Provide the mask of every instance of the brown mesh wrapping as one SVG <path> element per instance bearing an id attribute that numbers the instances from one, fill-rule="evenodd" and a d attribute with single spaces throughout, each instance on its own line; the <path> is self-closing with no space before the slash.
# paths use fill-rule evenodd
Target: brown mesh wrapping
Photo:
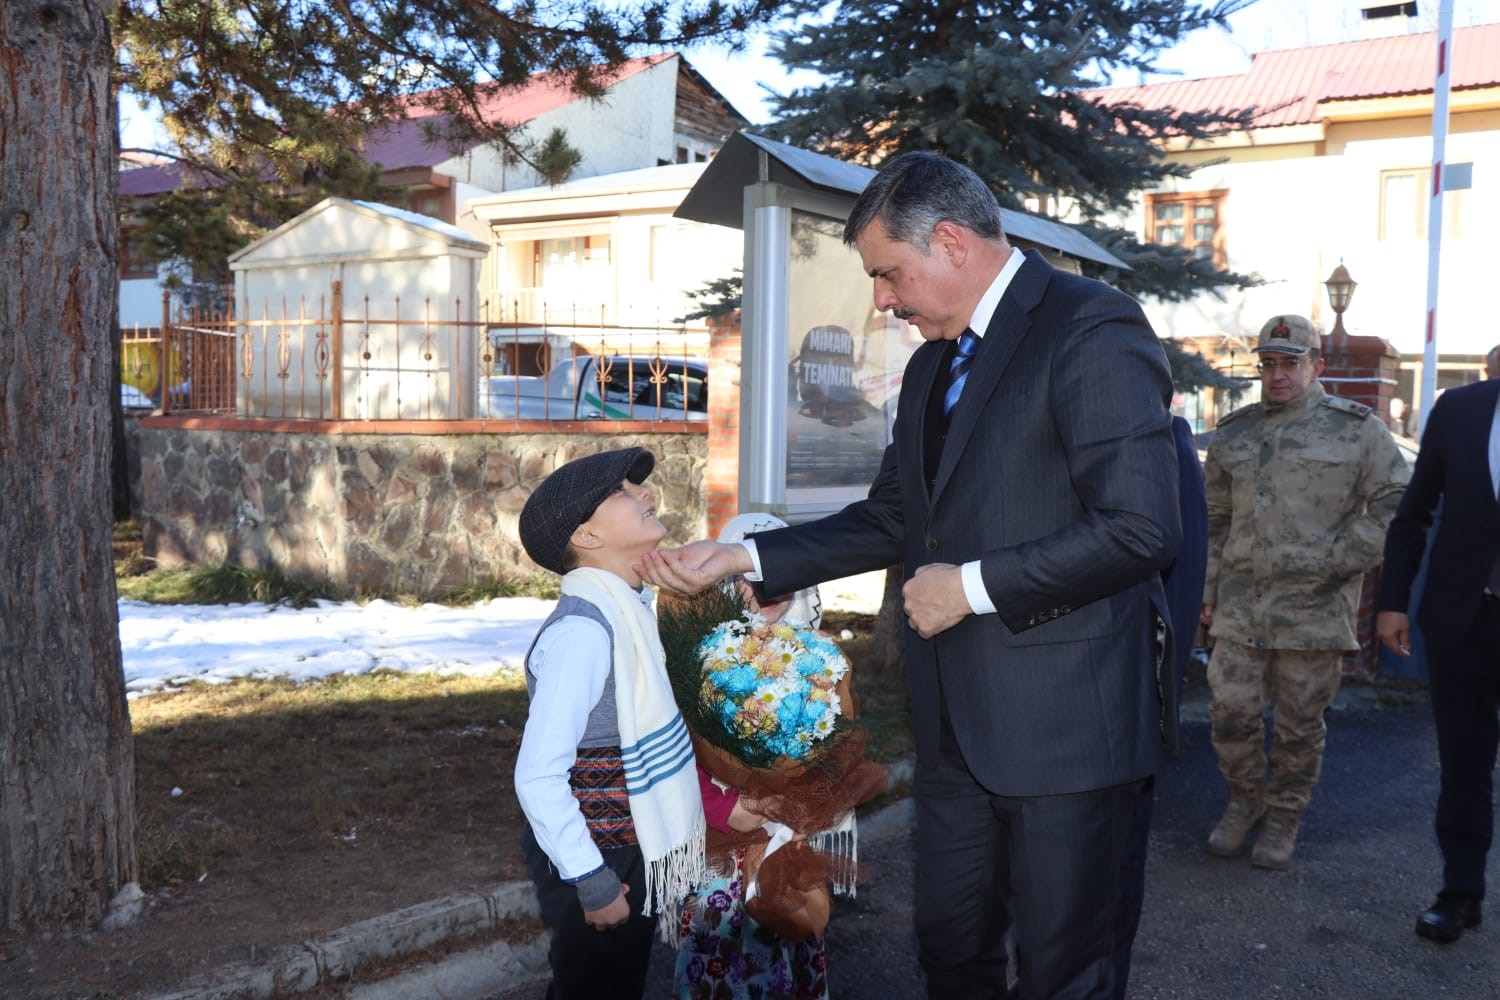
<path id="1" fill-rule="evenodd" d="M 694 733 L 693 739 L 698 761 L 711 775 L 757 804 L 758 811 L 804 836 L 828 829 L 856 806 L 884 792 L 888 786 L 887 768 L 863 758 L 868 736 L 857 728 L 840 734 L 816 766 L 805 766 L 787 757 L 769 768 L 752 768 Z M 838 881 L 839 854 L 816 850 L 803 840 L 792 841 L 761 863 L 768 838 L 763 830 L 727 834 L 710 828 L 706 847 L 711 866 L 730 869 L 735 848 L 745 849 L 745 882 L 758 877 L 758 895 L 746 907 L 753 918 L 785 939 L 797 941 L 811 935 L 822 935 L 830 915 L 829 881 Z M 847 716 L 856 717 L 856 703 L 849 674 L 836 687 Z"/>

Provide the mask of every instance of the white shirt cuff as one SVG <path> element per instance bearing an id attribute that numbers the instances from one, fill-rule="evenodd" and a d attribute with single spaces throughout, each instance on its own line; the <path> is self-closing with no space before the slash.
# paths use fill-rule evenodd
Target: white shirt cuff
<path id="1" fill-rule="evenodd" d="M 746 538 L 738 542 L 750 556 L 753 566 L 753 570 L 743 574 L 746 580 L 753 582 L 761 582 L 763 578 L 762 569 L 757 547 L 753 539 Z"/>
<path id="2" fill-rule="evenodd" d="M 976 560 L 964 563 L 961 567 L 961 578 L 966 598 L 973 614 L 996 614 L 996 609 L 983 583 L 980 562 Z"/>

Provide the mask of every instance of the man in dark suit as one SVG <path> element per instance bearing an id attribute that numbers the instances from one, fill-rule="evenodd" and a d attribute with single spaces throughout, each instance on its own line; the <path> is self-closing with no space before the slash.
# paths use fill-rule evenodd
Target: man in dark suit
<path id="1" fill-rule="evenodd" d="M 1176 704 L 1181 702 L 1187 666 L 1197 630 L 1207 563 L 1208 520 L 1203 470 L 1191 428 L 1183 417 L 1172 417 L 1172 429 L 1177 458 L 1177 477 L 1181 532 L 1180 543 L 1175 559 L 1161 574 L 1170 616 L 1173 640 L 1170 682 L 1176 693 Z M 1154 779 L 1147 783 L 1129 833 L 1119 885 L 1115 949 L 1115 997 L 1124 998 L 1128 982 L 1132 951 L 1143 901 L 1150 825 L 1154 809 Z"/>
<path id="2" fill-rule="evenodd" d="M 906 657 L 916 742 L 917 877 L 915 914 L 920 958 L 932 997 L 1001 997 L 1007 992 L 1006 930 L 1015 925 L 1021 996 L 1111 997 L 1117 901 L 1127 833 L 1166 739 L 1175 740 L 1175 690 L 1165 647 L 1167 611 L 1158 572 L 1171 562 L 1178 543 L 1177 470 L 1168 407 L 1172 388 L 1164 354 L 1136 302 L 1103 284 L 1053 269 L 1040 255 L 1012 249 L 1004 237 L 994 196 L 973 172 L 935 154 L 910 153 L 889 162 L 857 200 L 844 231 L 874 282 L 875 305 L 915 324 L 925 340 L 906 367 L 893 438 L 867 498 L 816 522 L 754 536 L 741 546 L 702 542 L 648 559 L 647 579 L 686 592 L 733 572 L 759 573 L 769 593 L 789 593 L 816 582 L 902 563 L 909 575 L 902 592 L 909 625 Z"/>
<path id="3" fill-rule="evenodd" d="M 1487 365 L 1488 381 L 1446 390 L 1431 409 L 1411 479 L 1386 538 L 1376 629 L 1382 642 L 1399 655 L 1408 657 L 1411 645 L 1408 612 L 1412 588 L 1440 501 L 1441 505 L 1424 590 L 1417 613 L 1426 646 L 1441 771 L 1435 830 L 1444 863 L 1442 888 L 1432 906 L 1419 915 L 1415 929 L 1420 936 L 1447 944 L 1480 923 L 1486 864 L 1493 828 L 1492 776 L 1500 735 L 1500 505 L 1500 374 Z"/>

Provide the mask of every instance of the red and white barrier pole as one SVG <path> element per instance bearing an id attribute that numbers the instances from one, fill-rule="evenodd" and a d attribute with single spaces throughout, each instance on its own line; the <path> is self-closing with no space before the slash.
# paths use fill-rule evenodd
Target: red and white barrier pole
<path id="1" fill-rule="evenodd" d="M 1420 427 L 1424 429 L 1436 395 L 1437 358 L 1436 335 L 1443 220 L 1444 162 L 1449 113 L 1450 74 L 1452 59 L 1453 0 L 1443 0 L 1440 4 L 1432 131 L 1433 137 L 1430 202 L 1428 217 L 1428 256 L 1426 318 L 1420 403 Z"/>

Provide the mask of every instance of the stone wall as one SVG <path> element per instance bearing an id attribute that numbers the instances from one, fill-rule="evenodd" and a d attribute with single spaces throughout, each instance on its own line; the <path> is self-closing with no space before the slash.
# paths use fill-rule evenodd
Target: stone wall
<path id="1" fill-rule="evenodd" d="M 138 514 L 141 509 L 140 466 L 140 423 L 142 412 L 128 409 L 124 411 L 123 423 L 126 458 L 126 472 L 129 494 L 129 508 L 133 516 Z"/>
<path id="2" fill-rule="evenodd" d="M 130 436 L 139 471 L 133 478 L 146 555 L 165 568 L 228 562 L 252 568 L 276 567 L 295 579 L 326 584 L 339 593 L 406 593 L 427 597 L 490 578 L 543 574 L 522 552 L 516 528 L 520 509 L 536 485 L 557 466 L 580 455 L 637 444 L 653 450 L 659 463 L 649 482 L 657 489 L 670 543 L 681 543 L 705 536 L 707 439 L 703 432 L 657 432 L 416 434 L 315 433 L 201 426 L 209 422 L 148 417 Z"/>

